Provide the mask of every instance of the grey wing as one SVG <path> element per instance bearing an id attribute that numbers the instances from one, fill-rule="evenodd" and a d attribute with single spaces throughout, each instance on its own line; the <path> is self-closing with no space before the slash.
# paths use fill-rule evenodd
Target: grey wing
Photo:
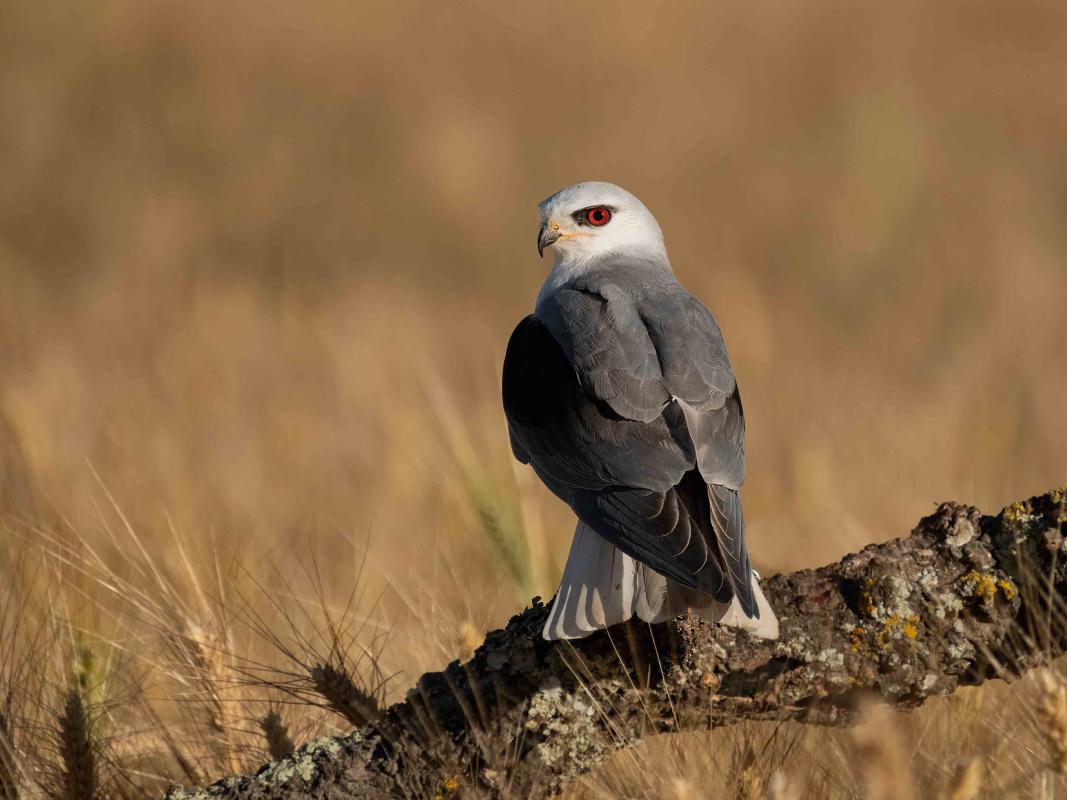
<path id="1" fill-rule="evenodd" d="M 716 533 L 716 540 L 728 582 L 737 596 L 742 609 L 749 617 L 759 618 L 759 613 L 753 583 L 751 565 L 744 534 L 745 527 L 740 499 L 737 490 L 713 484 L 707 486 L 710 503 L 712 524 Z"/>
<path id="2" fill-rule="evenodd" d="M 515 455 L 532 466 L 548 487 L 572 507 L 579 517 L 619 549 L 681 584 L 727 601 L 732 593 L 716 550 L 705 483 L 695 469 L 695 457 L 681 408 L 671 403 L 659 418 L 647 423 L 623 418 L 584 390 L 562 349 L 539 319 L 532 315 L 520 323 L 509 342 L 503 370 L 503 402 Z"/>
<path id="3" fill-rule="evenodd" d="M 516 456 L 532 465 L 547 486 L 568 503 L 585 522 L 625 552 L 688 587 L 721 597 L 723 576 L 748 617 L 758 617 L 737 489 L 744 479 L 744 416 L 721 334 L 709 310 L 679 286 L 645 297 L 604 284 L 601 289 L 560 288 L 538 304 L 538 313 L 515 330 L 505 364 L 505 406 Z M 520 363 L 532 353 L 556 351 L 551 381 L 528 377 L 523 391 Z M 697 494 L 689 472 L 702 478 Z M 546 396 L 567 385 L 567 392 L 552 398 Z"/>
<path id="4" fill-rule="evenodd" d="M 655 492 L 625 487 L 611 487 L 600 492 L 576 491 L 571 505 L 583 520 L 622 551 L 683 586 L 713 597 L 721 602 L 728 602 L 734 593 L 720 557 L 712 524 L 706 485 L 696 469 L 686 472 L 677 484 L 665 492 Z"/>
<path id="5" fill-rule="evenodd" d="M 663 376 L 673 396 L 699 408 L 720 407 L 736 386 L 722 334 L 711 312 L 695 297 L 677 285 L 670 290 L 643 297 L 636 303 L 636 308 L 656 352 Z"/>
<path id="6" fill-rule="evenodd" d="M 680 288 L 668 295 L 641 303 L 639 309 L 657 353 L 667 387 L 683 411 L 696 454 L 697 468 L 706 482 L 716 543 L 728 578 L 747 615 L 758 615 L 751 576 L 751 566 L 744 534 L 744 522 L 738 491 L 744 481 L 745 467 L 744 438 L 744 416 L 739 391 L 731 368 L 722 334 L 713 316 L 700 301 Z"/>
<path id="7" fill-rule="evenodd" d="M 646 423 L 623 417 L 584 389 L 563 350 L 537 316 L 530 316 L 519 323 L 509 342 L 503 368 L 502 397 L 513 450 L 519 461 L 531 464 L 548 486 L 569 504 L 577 490 L 600 491 L 612 486 L 627 486 L 662 492 L 669 491 L 696 462 L 680 408 Z"/>
<path id="8" fill-rule="evenodd" d="M 698 465 L 709 484 L 720 484 L 737 490 L 744 481 L 744 421 L 740 398 L 721 332 L 713 316 L 699 300 L 678 287 L 674 292 L 640 302 L 638 309 L 657 354 L 665 383 L 670 393 L 683 408 L 697 454 Z"/>
<path id="9" fill-rule="evenodd" d="M 583 388 L 592 396 L 623 418 L 649 423 L 659 417 L 670 398 L 664 384 L 657 353 L 632 298 L 627 296 L 609 298 L 592 289 L 560 288 L 541 300 L 537 308 L 537 316 L 563 349 Z"/>

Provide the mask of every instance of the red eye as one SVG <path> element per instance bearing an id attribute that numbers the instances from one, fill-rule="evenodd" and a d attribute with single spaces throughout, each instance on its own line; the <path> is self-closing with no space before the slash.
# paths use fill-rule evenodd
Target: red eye
<path id="1" fill-rule="evenodd" d="M 602 226 L 609 222 L 611 218 L 611 212 L 605 207 L 594 207 L 585 212 L 586 221 L 593 226 Z"/>

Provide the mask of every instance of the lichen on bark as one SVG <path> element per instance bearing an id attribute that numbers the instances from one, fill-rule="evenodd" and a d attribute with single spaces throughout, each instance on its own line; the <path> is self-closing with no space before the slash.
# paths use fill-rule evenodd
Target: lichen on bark
<path id="1" fill-rule="evenodd" d="M 992 677 L 1011 678 L 1062 653 L 1067 643 L 1062 614 L 1048 613 L 1067 586 L 1067 489 L 1057 489 L 986 517 L 970 506 L 944 502 L 906 537 L 872 545 L 823 568 L 770 577 L 763 587 L 779 616 L 781 639 L 772 643 L 686 616 L 654 626 L 623 624 L 574 643 L 548 643 L 539 637 L 547 611 L 538 599 L 501 630 L 491 632 L 471 660 L 422 677 L 404 700 L 387 709 L 380 719 L 347 737 L 314 742 L 253 775 L 225 779 L 202 790 L 171 789 L 167 800 L 433 797 L 445 786 L 462 789 L 463 797 L 499 797 L 504 785 L 517 796 L 545 797 L 614 753 L 649 734 L 726 725 L 749 719 L 793 719 L 816 724 L 843 724 L 853 719 L 859 692 L 871 692 L 905 708 Z"/>

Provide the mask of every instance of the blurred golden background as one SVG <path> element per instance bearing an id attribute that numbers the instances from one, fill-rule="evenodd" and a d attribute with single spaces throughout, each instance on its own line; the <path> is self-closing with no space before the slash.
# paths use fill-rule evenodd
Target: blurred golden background
<path id="1" fill-rule="evenodd" d="M 181 553 L 216 577 L 216 596 L 296 552 L 316 555 L 328 601 L 344 599 L 357 576 L 377 603 L 367 618 L 390 638 L 382 656 L 400 691 L 424 668 L 439 668 L 536 595 L 551 596 L 573 529 L 570 513 L 511 459 L 499 398 L 499 368 L 512 326 L 529 311 L 549 264 L 535 257 L 536 203 L 578 179 L 612 180 L 637 194 L 660 220 L 678 277 L 716 313 L 747 405 L 749 470 L 744 496 L 754 562 L 765 573 L 821 564 L 868 542 L 900 535 L 944 498 L 973 503 L 988 512 L 1067 480 L 1067 5 L 1043 0 L 853 3 L 819 0 L 651 4 L 556 3 L 178 2 L 11 2 L 0 4 L 0 511 L 63 547 L 88 548 L 133 583 L 123 517 L 161 571 L 193 574 Z M 109 601 L 83 585 L 68 611 L 86 629 Z M 3 550 L 5 571 L 24 564 L 30 535 L 11 533 Z M 53 570 L 69 586 L 86 582 L 68 564 Z M 106 639 L 128 631 L 115 612 Z"/>

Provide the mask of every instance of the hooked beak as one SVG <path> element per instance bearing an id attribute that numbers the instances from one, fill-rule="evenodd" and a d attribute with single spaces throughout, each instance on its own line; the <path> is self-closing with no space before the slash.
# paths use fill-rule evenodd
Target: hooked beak
<path id="1" fill-rule="evenodd" d="M 557 241 L 562 235 L 558 229 L 558 225 L 554 226 L 547 222 L 545 222 L 540 229 L 538 236 L 537 245 L 539 256 L 543 257 L 543 250 Z"/>

